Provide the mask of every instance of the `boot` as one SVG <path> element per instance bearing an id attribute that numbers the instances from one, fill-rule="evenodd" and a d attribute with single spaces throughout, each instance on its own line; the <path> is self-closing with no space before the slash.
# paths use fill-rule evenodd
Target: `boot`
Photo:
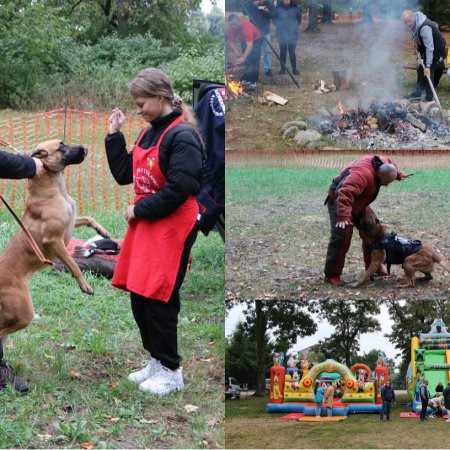
<path id="1" fill-rule="evenodd" d="M 22 394 L 27 394 L 29 391 L 29 387 L 21 380 L 17 379 L 12 369 L 8 363 L 3 359 L 0 363 L 0 389 L 6 389 L 8 382 L 14 385 L 14 389 Z"/>
<path id="2" fill-rule="evenodd" d="M 345 285 L 345 281 L 344 281 L 339 277 L 341 276 L 326 276 L 325 278 L 325 282 L 329 283 L 335 286 L 343 286 Z"/>

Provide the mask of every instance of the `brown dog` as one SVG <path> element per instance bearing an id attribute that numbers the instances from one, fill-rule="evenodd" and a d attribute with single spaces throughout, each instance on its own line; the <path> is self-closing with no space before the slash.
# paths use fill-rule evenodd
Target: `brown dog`
<path id="1" fill-rule="evenodd" d="M 68 165 L 81 163 L 87 154 L 87 149 L 78 145 L 67 145 L 59 140 L 52 140 L 38 144 L 32 156 L 41 159 L 45 170 L 39 178 L 29 180 L 29 196 L 27 200 L 25 213 L 22 222 L 31 234 L 45 257 L 49 261 L 61 260 L 68 268 L 84 293 L 93 294 L 93 290 L 84 277 L 78 266 L 67 251 L 66 246 L 71 238 L 74 227 L 85 225 L 92 227 L 101 235 L 109 237 L 106 230 L 89 217 L 76 218 L 75 201 L 67 194 L 63 173 L 64 168 Z M 0 339 L 29 325 L 34 316 L 34 312 L 29 287 L 29 281 L 33 273 L 45 267 L 32 249 L 23 230 L 19 229 L 7 246 L 0 258 Z"/>
<path id="2" fill-rule="evenodd" d="M 432 279 L 431 273 L 434 267 L 434 263 L 437 263 L 450 272 L 450 264 L 430 247 L 425 245 L 421 245 L 420 241 L 408 241 L 402 238 L 396 238 L 397 241 L 401 241 L 409 243 L 410 247 L 414 249 L 412 254 L 406 256 L 402 262 L 391 262 L 390 259 L 393 252 L 390 247 L 386 250 L 384 245 L 388 239 L 393 239 L 396 234 L 386 235 L 386 229 L 378 220 L 370 216 L 364 216 L 360 222 L 360 235 L 364 242 L 370 246 L 377 247 L 371 249 L 371 264 L 367 269 L 360 277 L 357 282 L 348 286 L 353 288 L 359 286 L 378 271 L 387 258 L 387 253 L 389 253 L 388 264 L 402 264 L 405 274 L 409 281 L 409 284 L 400 287 L 414 287 L 416 281 L 415 272 L 422 272 L 425 276 L 418 280 L 428 281 Z M 415 251 L 414 246 L 419 250 Z"/>

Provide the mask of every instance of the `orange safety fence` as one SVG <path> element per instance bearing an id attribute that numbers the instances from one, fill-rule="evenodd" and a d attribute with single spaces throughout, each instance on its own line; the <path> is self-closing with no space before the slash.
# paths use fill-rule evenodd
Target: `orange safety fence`
<path id="1" fill-rule="evenodd" d="M 105 153 L 104 138 L 108 128 L 109 114 L 103 113 L 82 111 L 73 109 L 62 108 L 56 110 L 13 117 L 0 121 L 0 138 L 22 153 L 31 153 L 35 147 L 37 143 L 51 139 L 61 139 L 67 143 L 80 144 L 88 147 L 89 151 L 87 158 L 82 164 L 70 166 L 65 170 L 65 178 L 68 192 L 76 201 L 79 214 L 92 213 L 99 209 L 113 209 L 120 211 L 133 201 L 132 185 L 124 186 L 117 185 L 109 170 Z M 7 200 L 13 209 L 20 209 L 24 210 L 27 196 L 27 180 L 1 180 L 0 187 L 0 192 Z M 130 150 L 140 131 L 146 125 L 142 118 L 135 116 L 128 116 L 122 130 L 125 136 L 128 150 Z M 0 150 L 9 150 L 5 147 Z"/>

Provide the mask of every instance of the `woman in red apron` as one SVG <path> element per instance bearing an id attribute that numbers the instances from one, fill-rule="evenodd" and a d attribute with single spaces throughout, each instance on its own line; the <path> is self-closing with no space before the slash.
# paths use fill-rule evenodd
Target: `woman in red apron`
<path id="1" fill-rule="evenodd" d="M 177 345 L 177 326 L 180 307 L 179 291 L 186 272 L 190 250 L 196 239 L 199 210 L 196 197 L 200 190 L 201 172 L 203 161 L 203 147 L 196 129 L 195 119 L 189 109 L 182 104 L 180 98 L 175 96 L 170 81 L 166 75 L 158 69 L 144 69 L 132 82 L 130 88 L 138 112 L 150 125 L 142 131 L 131 152 L 127 152 L 124 135 L 119 131 L 126 120 L 120 109 L 114 109 L 110 119 L 109 132 L 105 140 L 108 163 L 115 180 L 121 185 L 133 183 L 135 192 L 134 204 L 128 206 L 125 213 L 128 226 L 112 282 L 114 286 L 130 292 L 133 315 L 140 331 L 143 345 L 151 356 L 142 369 L 130 374 L 128 379 L 139 384 L 139 389 L 160 396 L 181 390 L 184 386 Z"/>

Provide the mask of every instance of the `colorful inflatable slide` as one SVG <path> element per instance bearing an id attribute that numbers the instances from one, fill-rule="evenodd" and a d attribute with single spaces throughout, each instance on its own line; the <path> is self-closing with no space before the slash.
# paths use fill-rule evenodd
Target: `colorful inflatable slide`
<path id="1" fill-rule="evenodd" d="M 381 412 L 382 402 L 380 393 L 382 387 L 389 379 L 389 368 L 385 364 L 385 355 L 380 353 L 377 365 L 374 371 L 362 364 L 355 364 L 350 368 L 332 359 L 316 364 L 311 367 L 308 361 L 297 361 L 290 359 L 287 368 L 283 367 L 284 353 L 274 354 L 274 365 L 271 370 L 270 401 L 267 405 L 267 412 L 280 412 L 293 413 L 300 412 L 307 416 L 315 416 L 314 401 L 314 387 L 316 380 L 327 380 L 332 381 L 336 388 L 336 394 L 332 410 L 333 416 L 345 416 L 352 413 L 377 413 Z M 322 411 L 322 416 L 326 415 L 325 407 Z M 296 367 L 301 362 L 301 368 Z"/>
<path id="2" fill-rule="evenodd" d="M 450 380 L 450 335 L 445 325 L 441 319 L 436 319 L 433 323 L 429 333 L 422 333 L 417 337 L 413 337 L 411 341 L 411 362 L 408 369 L 406 379 L 409 396 L 413 403 L 413 411 L 417 413 L 421 412 L 421 404 L 419 390 L 424 378 L 429 381 L 428 389 L 432 397 L 436 394 L 435 389 L 440 381 L 445 388 Z M 431 413 L 431 407 L 427 410 Z"/>

